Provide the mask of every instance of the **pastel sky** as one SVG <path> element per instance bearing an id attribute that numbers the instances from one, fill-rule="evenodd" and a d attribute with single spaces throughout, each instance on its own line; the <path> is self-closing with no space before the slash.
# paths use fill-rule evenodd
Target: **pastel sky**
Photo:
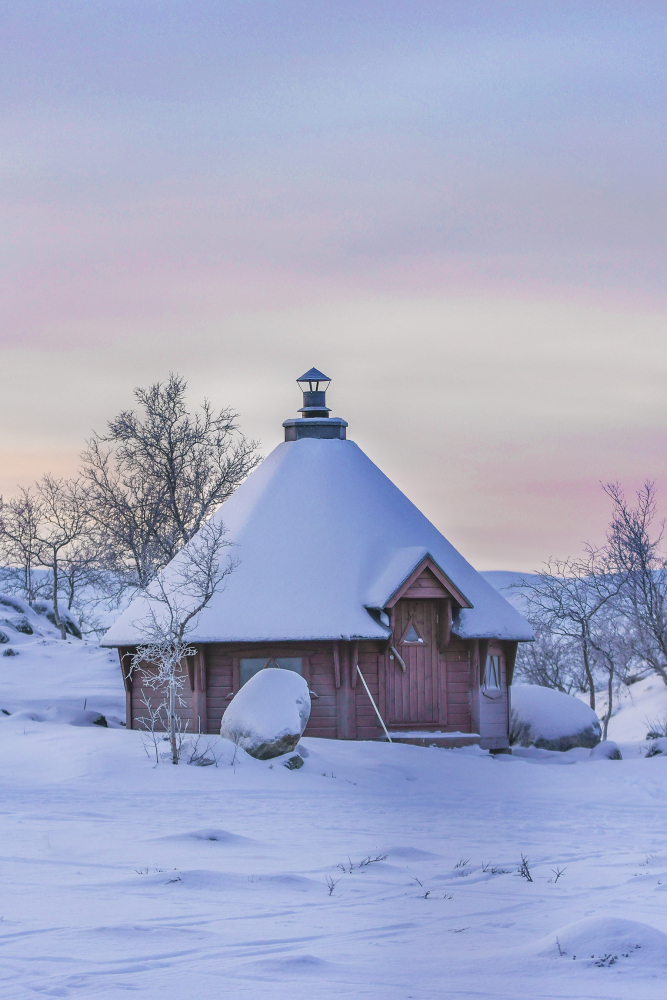
<path id="1" fill-rule="evenodd" d="M 531 570 L 548 558 L 579 553 L 583 540 L 602 541 L 609 509 L 599 481 L 620 480 L 632 491 L 645 477 L 658 480 L 667 498 L 666 82 L 667 5 L 658 2 L 349 0 L 188 0 L 0 0 L 0 154 L 1 296 L 0 489 L 6 494 L 46 472 L 72 474 L 85 438 L 132 401 L 132 390 L 176 371 L 188 378 L 193 402 L 205 396 L 239 410 L 242 428 L 268 451 L 282 439 L 281 422 L 300 406 L 295 377 L 314 364 L 333 377 L 329 403 L 360 445 L 477 567 Z"/>

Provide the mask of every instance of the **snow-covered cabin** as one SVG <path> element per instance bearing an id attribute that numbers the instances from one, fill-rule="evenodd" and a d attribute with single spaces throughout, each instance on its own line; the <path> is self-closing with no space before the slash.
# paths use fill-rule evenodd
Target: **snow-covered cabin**
<path id="1" fill-rule="evenodd" d="M 518 642 L 532 639 L 531 629 L 519 613 L 475 570 L 415 506 L 346 435 L 347 421 L 331 416 L 325 402 L 329 379 L 313 368 L 298 380 L 303 390 L 301 417 L 284 421 L 285 438 L 212 517 L 223 519 L 240 564 L 200 615 L 190 639 L 198 654 L 188 663 L 183 716 L 190 731 L 217 732 L 228 701 L 256 671 L 268 665 L 301 672 L 311 689 L 312 709 L 306 735 L 344 739 L 385 739 L 379 714 L 393 739 L 446 746 L 480 743 L 482 747 L 500 750 L 509 746 L 509 691 Z M 141 597 L 121 615 L 107 633 L 102 645 L 118 647 L 126 690 L 128 725 L 138 727 L 146 711 L 142 700 L 155 694 L 143 687 L 140 672 L 129 676 L 126 667 L 140 637 L 133 623 L 142 620 Z"/>

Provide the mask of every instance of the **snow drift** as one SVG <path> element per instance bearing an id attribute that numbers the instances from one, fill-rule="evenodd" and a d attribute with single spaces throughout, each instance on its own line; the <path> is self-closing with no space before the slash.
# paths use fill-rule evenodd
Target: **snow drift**
<path id="1" fill-rule="evenodd" d="M 630 959 L 643 964 L 667 965 L 667 935 L 648 924 L 620 918 L 606 917 L 592 917 L 566 925 L 537 944 L 535 951 L 540 956 L 582 961 L 602 967 L 612 965 Z"/>
<path id="2" fill-rule="evenodd" d="M 544 750 L 565 751 L 575 747 L 595 747 L 600 741 L 602 728 L 595 712 L 580 700 L 552 689 L 534 685 L 517 685 L 512 688 L 511 701 L 512 705 L 510 735 L 510 743 L 527 747 L 533 745 Z"/>
<path id="3" fill-rule="evenodd" d="M 222 736 L 233 741 L 254 757 L 261 760 L 269 759 L 294 750 L 306 727 L 310 714 L 311 703 L 308 686 L 304 678 L 294 671 L 271 667 L 261 670 L 248 680 L 232 700 L 223 714 L 220 731 Z"/>
<path id="4" fill-rule="evenodd" d="M 32 606 L 27 602 L 11 595 L 0 593 L 0 646 L 25 643 L 29 637 L 60 638 L 60 634 L 55 625 L 55 618 L 52 601 L 40 600 Z M 68 635 L 81 639 L 81 633 L 76 619 L 59 604 L 60 617 Z"/>

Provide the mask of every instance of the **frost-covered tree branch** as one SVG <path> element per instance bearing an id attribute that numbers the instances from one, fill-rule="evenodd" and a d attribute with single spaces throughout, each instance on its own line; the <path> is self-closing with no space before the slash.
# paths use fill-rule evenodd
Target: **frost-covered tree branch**
<path id="1" fill-rule="evenodd" d="M 185 401 L 186 381 L 173 373 L 165 383 L 156 383 L 147 389 L 137 388 L 134 394 L 142 412 L 124 411 L 109 423 L 106 435 L 94 434 L 83 457 L 83 474 L 88 484 L 90 514 L 106 533 L 120 579 L 130 586 L 146 587 L 155 576 L 198 531 L 260 461 L 255 442 L 246 440 L 238 431 L 236 416 L 228 407 L 216 412 L 206 399 L 197 413 L 188 412 Z"/>
<path id="2" fill-rule="evenodd" d="M 172 762 L 177 765 L 179 756 L 179 721 L 176 708 L 184 706 L 182 693 L 186 678 L 182 668 L 186 658 L 196 655 L 196 649 L 188 644 L 188 637 L 196 625 L 197 618 L 217 592 L 224 588 L 226 578 L 238 566 L 238 560 L 230 555 L 223 561 L 223 550 L 233 544 L 225 538 L 226 530 L 221 521 L 208 521 L 178 555 L 166 571 L 161 572 L 145 592 L 147 610 L 143 619 L 133 624 L 142 637 L 131 662 L 131 670 L 140 669 L 148 686 L 164 693 Z"/>
<path id="3" fill-rule="evenodd" d="M 667 557 L 662 549 L 665 524 L 661 521 L 655 528 L 657 503 L 655 484 L 648 480 L 636 495 L 636 506 L 631 505 L 619 484 L 607 484 L 604 489 L 614 504 L 614 512 L 608 535 L 608 546 L 618 573 L 624 576 L 625 582 L 622 594 L 623 611 L 631 621 L 635 631 L 637 647 L 650 667 L 667 685 Z"/>
<path id="4" fill-rule="evenodd" d="M 51 596 L 55 624 L 64 640 L 67 630 L 59 612 L 60 571 L 68 565 L 73 566 L 77 563 L 78 544 L 82 542 L 90 526 L 84 494 L 79 483 L 75 480 L 68 481 L 56 479 L 48 474 L 36 485 L 41 519 L 35 543 L 35 556 L 38 564 L 50 570 L 51 580 Z"/>
<path id="5" fill-rule="evenodd" d="M 610 562 L 607 551 L 588 546 L 583 557 L 578 559 L 556 560 L 549 563 L 535 581 L 521 581 L 519 585 L 523 588 L 527 616 L 543 636 L 547 634 L 570 653 L 576 649 L 580 658 L 585 688 L 588 692 L 591 708 L 595 709 L 595 643 L 593 637 L 597 621 L 605 607 L 618 596 L 623 587 L 624 579 Z"/>
<path id="6" fill-rule="evenodd" d="M 84 493 L 79 482 L 75 480 L 59 480 L 47 474 L 32 488 L 22 489 L 16 497 L 0 504 L 0 549 L 5 567 L 5 577 L 13 581 L 20 593 L 32 604 L 44 594 L 48 582 L 53 609 L 53 619 L 64 640 L 66 629 L 60 613 L 60 602 L 63 583 L 67 583 L 70 591 L 69 607 L 73 606 L 76 588 L 81 584 L 84 565 L 83 553 L 91 526 Z M 47 579 L 37 579 L 35 571 L 39 566 L 50 571 Z M 84 559 L 92 561 L 95 556 L 90 552 Z"/>
<path id="7" fill-rule="evenodd" d="M 3 567 L 2 574 L 5 581 L 10 582 L 11 588 L 30 603 L 34 602 L 44 588 L 44 583 L 35 576 L 37 561 L 35 553 L 41 519 L 41 509 L 39 500 L 30 488 L 21 488 L 17 496 L 6 501 L 0 497 L 0 557 Z"/>

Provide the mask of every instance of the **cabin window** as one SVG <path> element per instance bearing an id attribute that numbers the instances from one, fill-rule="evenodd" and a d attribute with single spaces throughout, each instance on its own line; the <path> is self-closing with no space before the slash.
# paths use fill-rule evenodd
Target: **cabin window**
<path id="1" fill-rule="evenodd" d="M 242 658 L 240 661 L 240 685 L 242 686 L 255 674 L 266 667 L 279 668 L 290 670 L 302 675 L 302 658 L 298 657 L 262 657 L 258 658 Z"/>
<path id="2" fill-rule="evenodd" d="M 488 655 L 486 662 L 483 685 L 486 690 L 501 690 L 501 678 L 500 655 Z"/>
<path id="3" fill-rule="evenodd" d="M 403 643 L 419 643 L 423 644 L 424 640 L 419 634 L 413 623 L 411 621 L 401 641 Z"/>

